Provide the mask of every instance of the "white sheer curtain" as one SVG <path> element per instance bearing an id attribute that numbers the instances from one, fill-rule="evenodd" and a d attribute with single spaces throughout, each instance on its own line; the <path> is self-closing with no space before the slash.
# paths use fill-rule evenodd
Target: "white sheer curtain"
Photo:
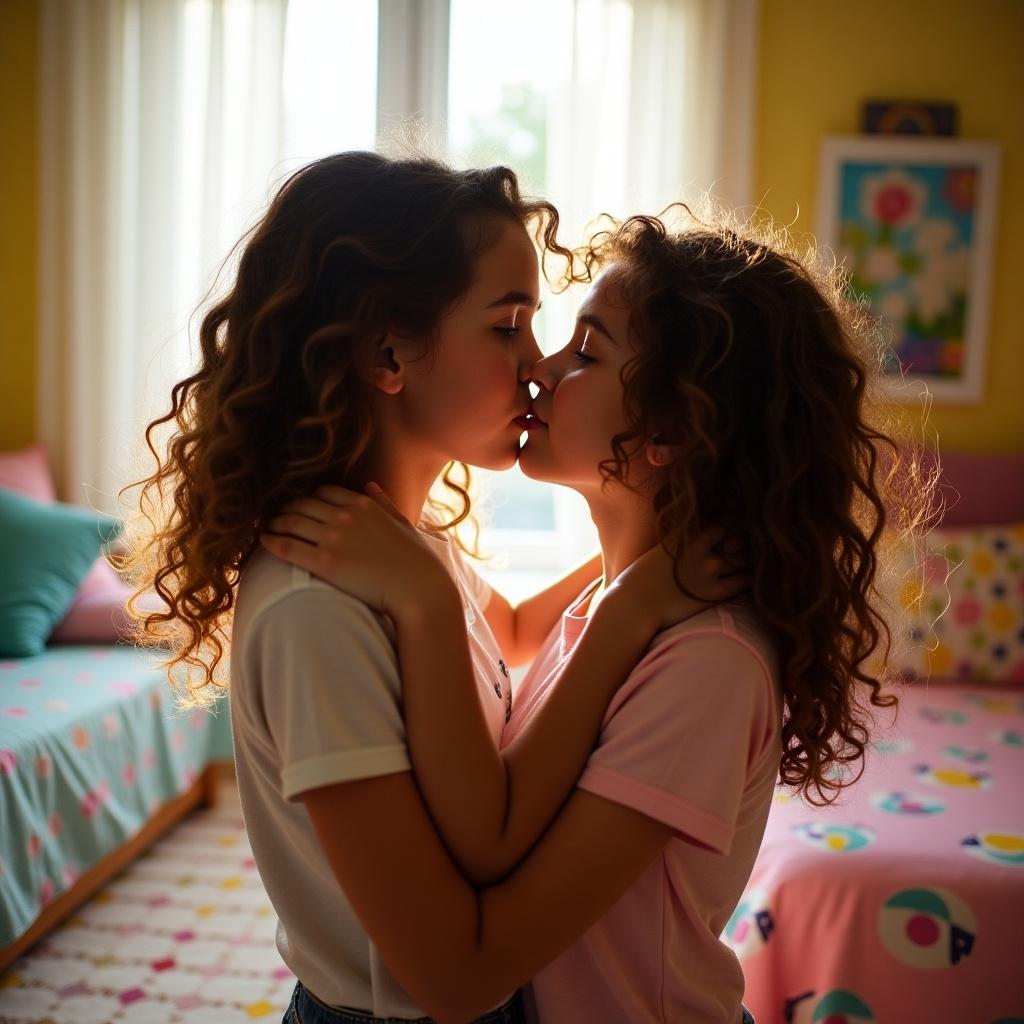
<path id="1" fill-rule="evenodd" d="M 569 239 L 577 239 L 594 216 L 605 211 L 620 217 L 635 213 L 656 213 L 676 200 L 695 200 L 706 190 L 735 208 L 753 203 L 752 167 L 758 0 L 567 0 L 561 82 L 552 90 L 548 130 L 548 193 L 560 210 Z M 556 317 L 564 330 L 566 313 L 560 308 Z"/>
<path id="2" fill-rule="evenodd" d="M 187 373 L 192 361 L 183 334 L 189 314 L 211 283 L 211 273 L 264 200 L 282 158 L 282 79 L 286 0 L 90 0 L 89 4 L 44 0 L 42 11 L 40 362 L 39 420 L 41 439 L 48 444 L 62 498 L 114 512 L 116 492 L 134 473 L 133 457 L 146 419 L 168 406 L 169 384 Z"/>
<path id="3" fill-rule="evenodd" d="M 49 446 L 61 497 L 114 512 L 116 491 L 149 465 L 138 463 L 142 427 L 168 405 L 170 386 L 194 364 L 186 332 L 188 316 L 209 288 L 219 263 L 287 171 L 307 159 L 338 149 L 374 146 L 375 133 L 417 116 L 426 122 L 435 141 L 445 140 L 449 60 L 449 0 L 42 0 L 39 436 Z M 750 169 L 757 0 L 548 0 L 514 5 L 476 0 L 493 8 L 490 33 L 480 44 L 509 51 L 520 28 L 526 35 L 521 45 L 543 50 L 552 77 L 548 100 L 548 174 L 543 190 L 559 205 L 571 238 L 598 212 L 654 211 L 691 190 L 711 187 L 735 205 L 751 202 Z M 561 337 L 572 311 L 553 310 L 548 337 Z M 497 58 L 482 73 L 493 76 Z"/>
<path id="4" fill-rule="evenodd" d="M 692 198 L 707 188 L 735 206 L 751 202 L 752 119 L 757 6 L 755 0 L 571 0 L 568 6 L 566 45 L 559 47 L 564 58 L 562 87 L 553 90 L 549 130 L 549 187 L 570 227 L 580 227 L 597 212 L 655 212 L 676 199 Z"/>
<path id="5" fill-rule="evenodd" d="M 551 199 L 560 211 L 563 238 L 577 244 L 597 214 L 657 213 L 675 200 L 699 198 L 706 189 L 733 207 L 753 203 L 752 168 L 758 0 L 518 0 L 515 18 L 501 23 L 501 46 L 495 50 L 486 7 L 477 0 L 452 0 L 450 137 L 456 153 L 478 161 L 480 154 L 518 166 L 517 153 L 546 153 L 546 160 L 528 160 L 527 186 Z M 596 537 L 584 502 L 570 490 L 552 487 L 544 496 L 515 472 L 493 476 L 479 473 L 483 491 L 497 505 L 529 501 L 549 503 L 554 530 L 531 530 L 485 525 L 482 537 L 484 550 L 507 553 L 509 569 L 494 572 L 507 593 L 526 594 L 552 573 L 575 562 L 595 546 Z M 552 352 L 570 338 L 576 307 L 583 296 L 575 290 L 562 295 L 546 295 L 537 328 L 542 348 Z M 502 104 L 517 91 L 535 98 L 533 122 L 510 119 Z M 494 126 L 505 126 L 509 136 L 503 145 Z M 490 126 L 482 148 L 479 141 L 483 125 Z"/>

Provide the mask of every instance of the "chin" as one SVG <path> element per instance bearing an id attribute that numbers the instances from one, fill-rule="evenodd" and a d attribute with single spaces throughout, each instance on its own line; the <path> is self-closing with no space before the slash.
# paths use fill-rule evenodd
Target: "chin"
<path id="1" fill-rule="evenodd" d="M 505 471 L 511 469 L 516 463 L 519 457 L 518 443 L 489 451 L 482 451 L 469 454 L 459 457 L 458 461 L 464 462 L 471 466 L 490 471 Z"/>
<path id="2" fill-rule="evenodd" d="M 525 445 L 519 449 L 518 458 L 520 470 L 526 477 L 540 481 L 553 483 L 558 481 L 553 479 L 549 472 L 545 472 L 542 460 L 537 458 L 536 449 L 531 449 L 529 440 Z"/>

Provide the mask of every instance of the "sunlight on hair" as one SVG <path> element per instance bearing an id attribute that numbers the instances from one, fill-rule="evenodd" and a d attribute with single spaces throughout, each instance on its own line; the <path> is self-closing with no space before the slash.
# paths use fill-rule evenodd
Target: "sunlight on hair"
<path id="1" fill-rule="evenodd" d="M 661 540 L 679 559 L 689 536 L 713 521 L 755 551 L 751 597 L 758 612 L 780 638 L 786 707 L 781 778 L 812 803 L 828 802 L 858 776 L 876 713 L 897 706 L 901 655 L 909 642 L 907 588 L 923 571 L 926 535 L 942 513 L 936 502 L 937 459 L 926 460 L 930 395 L 917 406 L 912 384 L 885 378 L 892 341 L 863 299 L 850 293 L 848 277 L 832 251 L 776 222 L 758 207 L 738 212 L 707 191 L 692 201 L 671 203 L 656 216 L 641 214 L 620 220 L 606 213 L 593 223 L 589 240 L 577 249 L 567 279 L 587 283 L 612 264 L 627 304 L 638 353 L 622 375 L 627 429 L 612 440 L 613 456 L 600 465 L 607 479 L 623 479 L 629 446 L 638 438 L 673 432 L 678 452 L 656 499 Z"/>

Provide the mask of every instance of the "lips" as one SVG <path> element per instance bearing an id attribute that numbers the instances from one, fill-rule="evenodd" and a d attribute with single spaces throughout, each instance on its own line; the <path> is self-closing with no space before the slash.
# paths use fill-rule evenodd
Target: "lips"
<path id="1" fill-rule="evenodd" d="M 524 430 L 529 430 L 536 429 L 547 426 L 546 422 L 538 416 L 531 405 L 527 412 L 519 416 L 513 421 Z"/>

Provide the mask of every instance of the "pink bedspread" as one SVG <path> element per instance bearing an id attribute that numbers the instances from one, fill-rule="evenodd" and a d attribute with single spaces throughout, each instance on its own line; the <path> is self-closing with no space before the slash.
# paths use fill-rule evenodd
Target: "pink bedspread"
<path id="1" fill-rule="evenodd" d="M 816 809 L 780 790 L 776 795 L 762 848 L 746 893 L 724 933 L 742 962 L 747 984 L 744 1001 L 761 1024 L 787 1021 L 799 1024 L 925 1024 L 1024 1024 L 1024 691 L 918 684 L 905 688 L 894 726 L 886 712 L 862 777 L 832 808 Z"/>

